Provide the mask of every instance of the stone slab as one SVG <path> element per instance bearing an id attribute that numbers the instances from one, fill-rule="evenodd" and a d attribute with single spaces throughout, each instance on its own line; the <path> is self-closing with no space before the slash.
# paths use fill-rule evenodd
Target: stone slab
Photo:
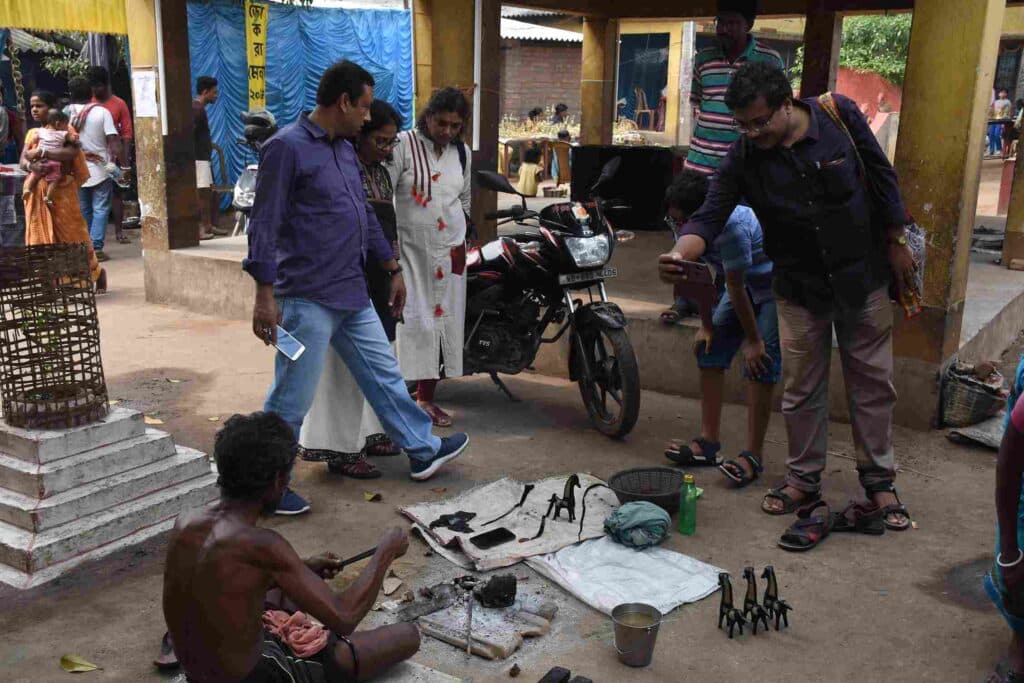
<path id="1" fill-rule="evenodd" d="M 31 532 L 41 532 L 71 521 L 130 501 L 138 497 L 206 474 L 209 470 L 209 462 L 205 454 L 179 445 L 175 453 L 152 463 L 68 490 L 41 500 L 35 497 L 0 488 L 0 520 Z"/>
<path id="2" fill-rule="evenodd" d="M 68 457 L 144 434 L 143 413 L 115 406 L 103 420 L 80 427 L 63 430 L 28 430 L 9 426 L 0 419 L 0 453 L 30 462 L 41 464 Z"/>
<path id="3" fill-rule="evenodd" d="M 175 451 L 174 441 L 169 434 L 157 430 L 147 429 L 144 434 L 47 463 L 39 464 L 0 454 L 0 488 L 42 499 L 76 487 L 143 466 L 173 455 Z"/>
<path id="4" fill-rule="evenodd" d="M 83 517 L 46 531 L 36 534 L 6 523 L 0 523 L 0 562 L 22 572 L 33 573 L 116 541 L 137 531 L 174 517 L 184 509 L 201 506 L 217 497 L 216 476 L 211 472 L 200 477 L 148 494 L 124 504 Z"/>

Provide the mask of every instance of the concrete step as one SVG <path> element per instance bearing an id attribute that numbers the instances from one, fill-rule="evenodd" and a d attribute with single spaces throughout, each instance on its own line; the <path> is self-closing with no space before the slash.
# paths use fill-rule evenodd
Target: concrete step
<path id="1" fill-rule="evenodd" d="M 33 463 L 43 464 L 75 455 L 100 447 L 142 435 L 145 429 L 142 413 L 124 408 L 116 407 L 111 409 L 104 419 L 95 423 L 66 430 L 28 430 L 5 426 L 0 431 L 0 453 Z"/>
<path id="2" fill-rule="evenodd" d="M 41 532 L 71 521 L 130 501 L 136 498 L 209 473 L 209 462 L 205 454 L 195 450 L 179 446 L 176 453 L 145 465 L 41 499 L 0 488 L 0 520 L 31 532 Z"/>
<path id="3" fill-rule="evenodd" d="M 147 429 L 144 434 L 45 464 L 34 464 L 0 453 L 0 487 L 32 497 L 42 499 L 82 485 L 144 466 L 174 454 L 175 446 L 172 437 L 165 432 Z"/>
<path id="4" fill-rule="evenodd" d="M 201 506 L 213 500 L 217 495 L 216 478 L 211 469 L 201 476 L 64 524 L 37 534 L 0 521 L 0 563 L 25 574 L 34 574 L 49 567 L 70 561 L 110 544 L 117 543 L 136 532 L 171 519 L 185 509 Z"/>

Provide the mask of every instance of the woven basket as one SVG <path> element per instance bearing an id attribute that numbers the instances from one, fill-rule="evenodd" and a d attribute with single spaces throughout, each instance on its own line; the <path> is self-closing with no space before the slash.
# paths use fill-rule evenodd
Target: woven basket
<path id="1" fill-rule="evenodd" d="M 616 473 L 609 478 L 608 484 L 622 504 L 637 501 L 652 502 L 665 510 L 670 514 L 674 514 L 678 511 L 681 489 L 683 482 L 683 472 L 674 469 L 661 467 L 649 467 L 630 469 Z"/>
<path id="2" fill-rule="evenodd" d="M 995 389 L 992 383 L 985 383 L 972 375 L 973 367 L 954 362 L 946 372 L 942 385 L 941 420 L 944 427 L 964 427 L 976 424 L 996 415 L 1006 407 L 1006 393 L 1000 389 Z M 1000 386 L 1002 378 L 1000 374 L 999 379 Z"/>

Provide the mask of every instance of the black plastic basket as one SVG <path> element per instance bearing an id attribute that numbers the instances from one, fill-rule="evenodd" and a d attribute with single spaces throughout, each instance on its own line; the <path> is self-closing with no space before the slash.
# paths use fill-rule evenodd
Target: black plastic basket
<path id="1" fill-rule="evenodd" d="M 683 473 L 679 470 L 662 467 L 647 467 L 624 470 L 609 477 L 608 484 L 622 504 L 637 501 L 645 501 L 653 503 L 664 509 L 670 514 L 675 514 L 678 510 L 680 498 L 680 491 L 683 484 Z"/>

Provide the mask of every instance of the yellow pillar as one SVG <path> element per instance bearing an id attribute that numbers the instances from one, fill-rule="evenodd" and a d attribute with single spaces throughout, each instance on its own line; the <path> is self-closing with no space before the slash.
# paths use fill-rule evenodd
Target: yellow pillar
<path id="1" fill-rule="evenodd" d="M 433 38 L 432 11 L 432 0 L 414 0 L 413 7 L 413 19 L 416 99 L 415 106 L 417 112 L 422 111 L 428 102 L 432 92 Z"/>
<path id="2" fill-rule="evenodd" d="M 610 144 L 612 140 L 613 121 L 615 110 L 615 69 L 617 60 L 618 32 L 618 21 L 602 17 L 585 17 L 583 24 L 583 37 L 581 87 L 581 125 L 580 140 L 582 144 Z"/>
<path id="3" fill-rule="evenodd" d="M 842 15 L 834 11 L 828 11 L 824 0 L 808 0 L 808 6 L 804 37 L 804 62 L 800 90 L 801 97 L 810 97 L 834 90 L 839 66 L 839 56 L 842 40 Z"/>
<path id="4" fill-rule="evenodd" d="M 969 247 L 975 216 L 986 114 L 993 81 L 1005 0 L 980 0 L 964 3 L 947 0 L 916 0 L 914 11 L 895 164 L 906 206 L 928 235 L 927 265 L 925 274 L 924 311 L 912 321 L 898 320 L 894 342 L 897 359 L 897 385 L 930 387 L 934 401 L 903 391 L 903 399 L 897 403 L 897 420 L 904 424 L 920 424 L 934 415 L 938 399 L 934 378 L 937 369 L 958 350 L 969 261 Z M 935 79 L 940 75 L 944 86 L 935 88 Z M 956 21 L 950 18 L 955 9 Z"/>
<path id="5" fill-rule="evenodd" d="M 1005 237 L 1002 255 L 1002 262 L 1007 268 L 1021 269 L 1021 261 L 1024 261 L 1024 156 L 1018 152 L 1018 159 L 1015 163 L 1015 167 L 1007 216 Z"/>

